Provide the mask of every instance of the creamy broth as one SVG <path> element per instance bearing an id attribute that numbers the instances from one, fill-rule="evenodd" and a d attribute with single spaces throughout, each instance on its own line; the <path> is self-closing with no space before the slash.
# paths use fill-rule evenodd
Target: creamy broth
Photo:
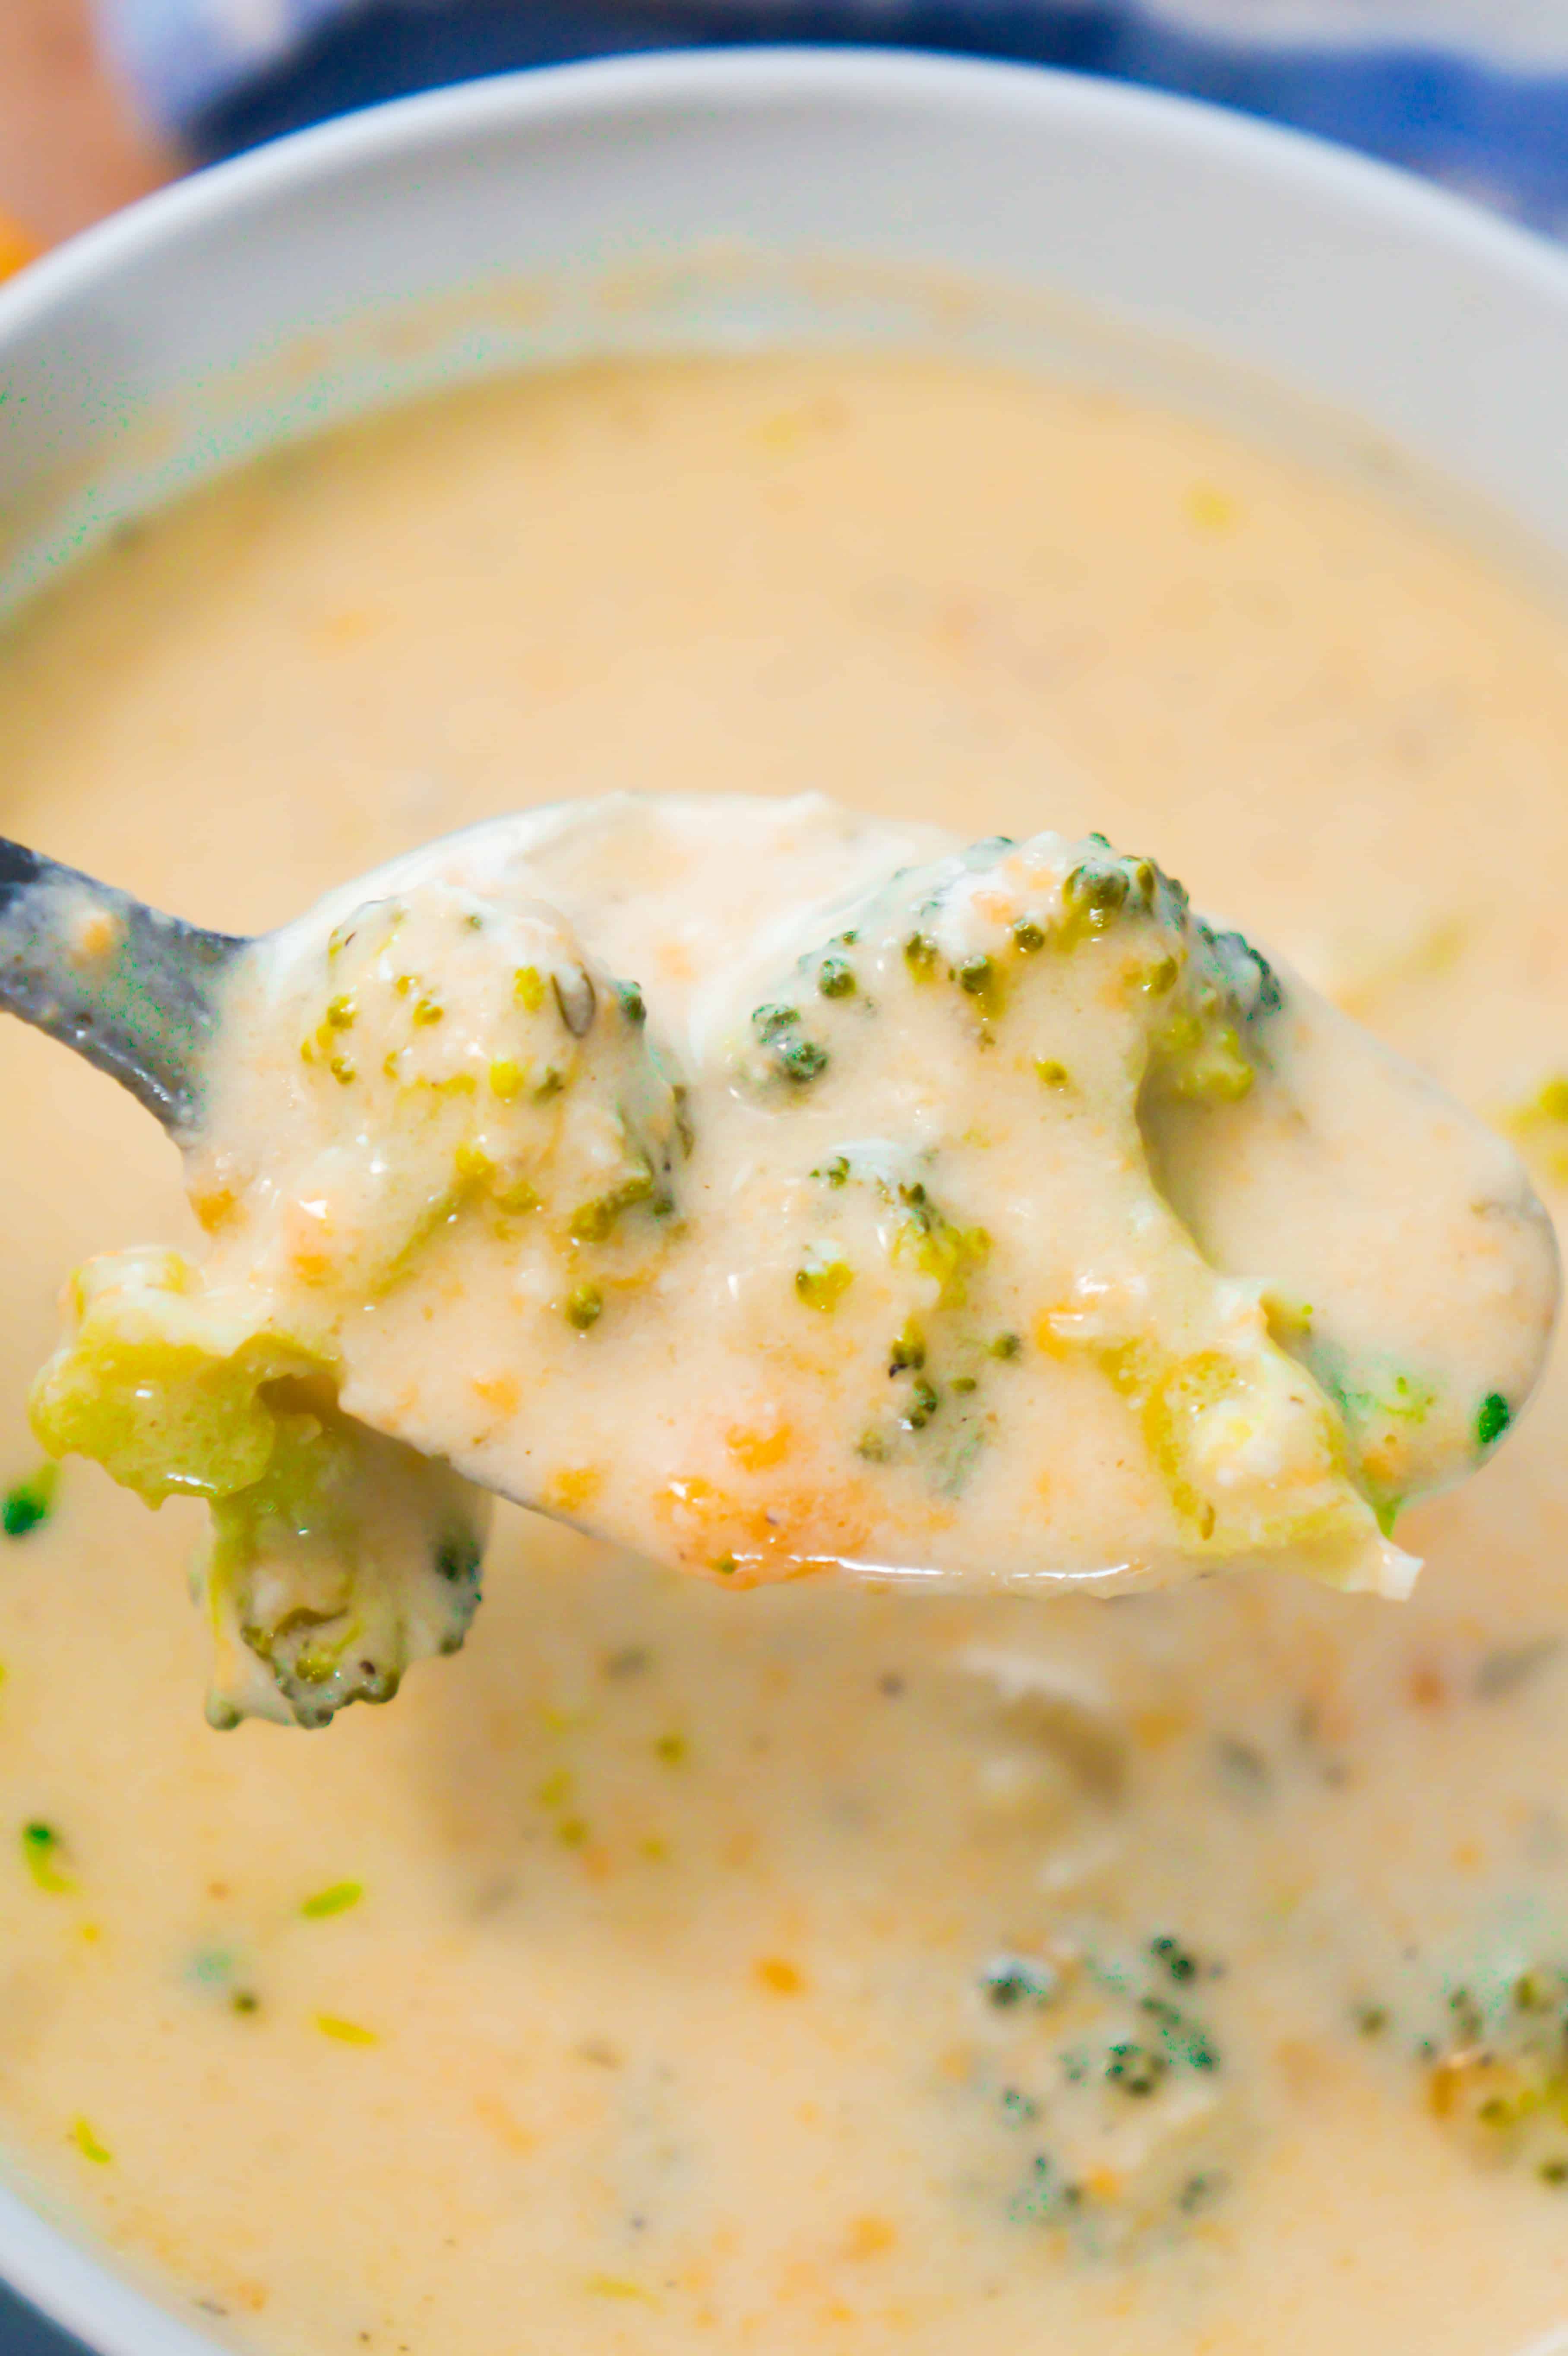
<path id="1" fill-rule="evenodd" d="M 1121 1593 L 1263 1565 L 1403 1599 L 1420 1567 L 1391 1537 L 1400 1514 L 1484 1462 L 1530 1398 L 1550 1339 L 1558 1283 L 1552 1227 L 1512 1149 L 1238 934 L 1210 926 L 1153 862 L 1051 832 L 978 842 L 869 820 L 817 794 L 770 799 L 736 794 L 588 800 L 471 828 L 345 887 L 294 924 L 229 955 L 216 1033 L 194 1076 L 186 1173 L 207 1257 L 135 1246 L 92 1259 L 66 1289 L 66 1336 L 33 1390 L 33 1427 L 55 1456 L 87 1455 L 150 1503 L 199 1494 L 214 1517 L 196 1581 L 219 1644 L 208 1715 L 221 1728 L 255 1712 L 316 1730 L 353 1699 L 388 1700 L 414 1661 L 460 1647 L 477 1602 L 489 1490 L 734 1589 L 811 1573 Z M 69 873 L 25 905 L 88 988 L 143 987 L 140 938 Z"/>
<path id="2" fill-rule="evenodd" d="M 1568 2312 L 1568 2130 L 1559 2115 L 1568 1947 L 1560 1375 L 1499 1466 L 1408 1522 L 1428 1570 L 1407 1605 L 1259 1575 L 1111 1603 L 692 1586 L 508 1510 L 467 1650 L 317 1739 L 252 1725 L 219 1740 L 193 1709 L 204 1641 L 181 1592 L 194 1509 L 175 1500 L 155 1519 L 73 1461 L 41 1521 L 18 1492 L 0 1548 L 0 1768 L 13 1863 L 1 1876 L 0 2120 L 27 2179 L 240 2341 L 264 2351 L 805 2350 L 1318 2351 L 1328 2343 L 1501 2356 Z M 933 364 L 827 359 L 613 367 L 470 393 L 272 460 L 109 551 L 13 630 L 0 659 L 5 829 L 209 922 L 256 930 L 427 836 L 548 794 L 805 788 L 967 834 L 1093 829 L 1153 852 L 1492 1119 L 1513 1117 L 1548 1194 L 1563 1182 L 1568 950 L 1554 905 L 1568 691 L 1563 622 L 1464 551 L 1360 496 L 1185 423 L 1115 402 Z M 176 1157 L 113 1088 L 13 1024 L 5 1031 L 5 1477 L 31 1475 L 26 1384 L 52 1338 L 59 1274 L 113 1234 L 180 1237 Z"/>

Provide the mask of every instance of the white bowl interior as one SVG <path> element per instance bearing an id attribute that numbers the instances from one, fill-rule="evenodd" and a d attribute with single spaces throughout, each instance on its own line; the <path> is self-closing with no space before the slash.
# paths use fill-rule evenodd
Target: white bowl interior
<path id="1" fill-rule="evenodd" d="M 0 604 L 25 596 L 116 520 L 279 438 L 467 372 L 593 350 L 877 337 L 1002 353 L 1161 393 L 1430 498 L 1434 489 L 1552 558 L 1568 555 L 1568 259 L 1381 166 L 1185 102 L 1058 75 L 865 52 L 750 52 L 633 59 L 474 85 L 325 127 L 175 188 L 87 237 L 0 293 Z M 215 2345 L 80 2247 L 15 2193 L 0 2191 L 0 2272 L 104 2356 L 208 2356 Z"/>

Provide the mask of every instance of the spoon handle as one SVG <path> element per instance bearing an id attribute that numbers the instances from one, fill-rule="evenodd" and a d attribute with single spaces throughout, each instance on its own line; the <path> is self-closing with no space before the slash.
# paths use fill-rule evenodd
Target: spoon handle
<path id="1" fill-rule="evenodd" d="M 218 1028 L 224 974 L 245 940 L 197 928 L 0 836 L 0 1008 L 48 1033 L 123 1085 L 179 1141 L 197 1125 L 204 1055 Z"/>

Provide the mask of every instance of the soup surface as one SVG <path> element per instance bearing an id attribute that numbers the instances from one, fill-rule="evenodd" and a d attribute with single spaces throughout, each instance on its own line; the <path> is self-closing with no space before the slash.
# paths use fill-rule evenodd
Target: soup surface
<path id="1" fill-rule="evenodd" d="M 40 1038 L 5 1025 L 0 1369 L 0 2124 L 24 2179 L 240 2345 L 300 2356 L 836 2350 L 1316 2356 L 1326 2347 L 1505 2356 L 1568 2315 L 1568 1614 L 1556 1564 L 1568 1510 L 1560 1371 L 1499 1464 L 1407 1525 L 1428 1569 L 1409 1604 L 1256 1575 L 1115 1602 L 689 1584 L 508 1510 L 466 1651 L 315 1738 L 258 1723 L 220 1738 L 201 1720 L 204 1634 L 182 1591 L 197 1509 L 144 1510 L 80 1462 L 40 1486 L 23 1406 L 65 1269 L 112 1236 L 180 1237 L 176 1159 L 143 1113 Z M 937 363 L 830 358 L 611 366 L 471 392 L 272 459 L 98 557 L 12 630 L 0 654 L 4 829 L 207 922 L 251 931 L 428 836 L 536 798 L 631 789 L 827 793 L 969 835 L 1104 829 L 1232 913 L 1525 1145 L 1549 1201 L 1568 1177 L 1568 948 L 1554 882 L 1567 851 L 1568 639 L 1562 620 L 1467 551 L 1352 490 L 1140 407 Z"/>

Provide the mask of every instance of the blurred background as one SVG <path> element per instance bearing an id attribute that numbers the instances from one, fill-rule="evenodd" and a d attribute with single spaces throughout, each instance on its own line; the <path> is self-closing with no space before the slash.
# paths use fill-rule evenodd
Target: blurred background
<path id="1" fill-rule="evenodd" d="M 460 79 L 626 49 L 750 41 L 885 42 L 1054 65 L 1184 91 L 1316 132 L 1441 179 L 1552 235 L 1568 234 L 1568 0 L 0 0 L 0 265 L 70 232 L 164 177 L 357 106 Z"/>
<path id="2" fill-rule="evenodd" d="M 164 180 L 350 109 L 463 79 L 626 50 L 745 42 L 888 43 L 1067 68 L 1185 92 L 1330 137 L 1439 180 L 1549 235 L 1568 237 L 1568 0 L 0 0 L 0 275 Z M 70 2345 L 0 2291 L 0 2356 L 71 2356 Z"/>

